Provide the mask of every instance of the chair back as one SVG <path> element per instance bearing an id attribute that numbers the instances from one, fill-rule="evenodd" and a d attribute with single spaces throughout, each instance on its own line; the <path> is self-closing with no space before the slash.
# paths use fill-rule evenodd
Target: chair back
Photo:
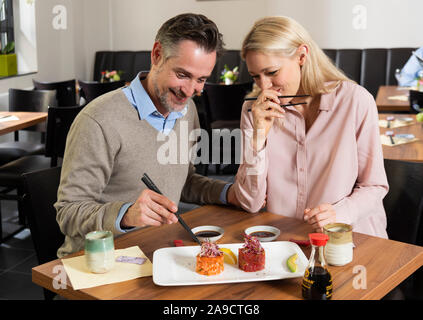
<path id="1" fill-rule="evenodd" d="M 9 111 L 14 111 L 18 112 L 22 111 L 29 112 L 47 112 L 49 106 L 57 106 L 56 94 L 56 90 L 25 90 L 9 88 Z M 23 130 L 44 132 L 46 131 L 46 127 L 45 123 L 42 123 L 26 128 L 20 130 Z"/>
<path id="2" fill-rule="evenodd" d="M 243 105 L 245 96 L 252 90 L 252 82 L 228 85 L 208 83 L 205 84 L 203 92 L 203 97 L 206 119 L 211 128 L 220 127 L 220 128 L 225 127 L 224 123 L 234 123 L 227 126 L 232 128 L 236 127 L 239 128 L 239 123 L 241 116 L 242 105 Z M 224 125 L 216 125 L 217 121 L 221 122 Z"/>
<path id="3" fill-rule="evenodd" d="M 40 82 L 33 79 L 34 88 L 37 90 L 56 90 L 57 106 L 74 106 L 77 104 L 76 99 L 76 79 L 66 81 L 56 82 Z"/>
<path id="4" fill-rule="evenodd" d="M 409 162 L 397 160 L 391 160 L 385 159 L 384 163 L 390 189 L 383 201 L 387 217 L 387 232 L 390 239 L 421 246 L 423 246 L 423 163 L 415 162 Z M 402 282 L 400 286 L 405 295 L 406 299 L 423 299 L 423 267 L 420 267 L 414 274 Z"/>
<path id="5" fill-rule="evenodd" d="M 384 159 L 384 163 L 390 189 L 383 201 L 387 217 L 387 230 L 389 238 L 395 240 L 412 244 L 423 245 L 423 175 L 423 163 Z"/>
<path id="6" fill-rule="evenodd" d="M 87 82 L 79 80 L 78 81 L 80 88 L 80 94 L 86 101 L 88 103 L 90 102 L 101 95 L 102 95 L 108 92 L 122 87 L 125 86 L 125 80 L 110 82 L 103 83 L 99 82 Z"/>
<path id="7" fill-rule="evenodd" d="M 57 259 L 57 251 L 64 241 L 64 237 L 56 220 L 56 211 L 53 205 L 57 200 L 57 192 L 60 182 L 61 166 L 41 170 L 23 174 L 24 184 L 24 206 L 39 265 L 52 260 Z"/>
<path id="8" fill-rule="evenodd" d="M 410 111 L 412 113 L 418 113 L 423 112 L 423 92 L 419 91 L 411 90 L 409 91 Z"/>
<path id="9" fill-rule="evenodd" d="M 78 114 L 83 108 L 82 106 L 74 106 L 70 107 L 48 107 L 47 130 L 46 145 L 45 154 L 47 157 L 51 157 L 51 166 L 57 166 L 58 157 L 63 158 L 64 153 L 66 144 L 67 135 L 72 124 L 75 118 Z"/>

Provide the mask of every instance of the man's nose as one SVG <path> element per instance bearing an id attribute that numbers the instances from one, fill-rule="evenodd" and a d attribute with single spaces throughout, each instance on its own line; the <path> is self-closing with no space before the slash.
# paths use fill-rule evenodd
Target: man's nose
<path id="1" fill-rule="evenodd" d="M 187 85 L 183 87 L 183 91 L 186 96 L 191 97 L 201 92 L 204 86 L 205 85 L 194 80 L 191 80 Z"/>

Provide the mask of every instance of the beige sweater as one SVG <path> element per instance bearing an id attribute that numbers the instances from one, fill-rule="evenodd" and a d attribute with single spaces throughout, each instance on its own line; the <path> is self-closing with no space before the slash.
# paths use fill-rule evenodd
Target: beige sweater
<path id="1" fill-rule="evenodd" d="M 209 179 L 196 173 L 188 152 L 196 141 L 187 141 L 192 130 L 199 127 L 198 117 L 194 103 L 190 101 L 187 114 L 176 121 L 173 132 L 163 139 L 158 138 L 158 132 L 146 120 L 140 120 L 137 110 L 130 104 L 122 90 L 118 89 L 102 96 L 92 102 L 81 111 L 75 120 L 68 135 L 61 175 L 61 180 L 58 192 L 58 200 L 55 204 L 58 224 L 65 235 L 65 242 L 58 251 L 58 258 L 83 249 L 85 233 L 96 230 L 110 230 L 116 235 L 120 233 L 115 227 L 117 216 L 122 205 L 128 202 L 134 202 L 146 187 L 141 180 L 142 174 L 147 173 L 164 195 L 178 204 L 180 200 L 199 204 L 220 204 L 219 196 L 226 182 Z M 170 159 L 176 147 L 177 162 L 169 164 L 162 164 L 168 155 Z"/>

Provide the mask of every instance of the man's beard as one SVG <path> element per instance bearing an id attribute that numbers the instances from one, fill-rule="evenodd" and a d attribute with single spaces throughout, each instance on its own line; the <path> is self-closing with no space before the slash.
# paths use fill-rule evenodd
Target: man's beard
<path id="1" fill-rule="evenodd" d="M 154 78 L 153 85 L 155 93 L 155 94 L 158 98 L 162 106 L 166 111 L 171 112 L 180 111 L 184 109 L 182 108 L 177 108 L 173 105 L 170 103 L 170 99 L 169 95 L 173 94 L 172 93 L 168 91 L 164 93 L 161 93 L 157 85 L 157 83 Z M 171 88 L 176 94 L 180 96 L 184 96 L 184 94 L 179 90 L 175 89 Z M 182 104 L 173 103 L 179 106 L 183 105 L 184 107 L 188 104 L 186 102 Z"/>

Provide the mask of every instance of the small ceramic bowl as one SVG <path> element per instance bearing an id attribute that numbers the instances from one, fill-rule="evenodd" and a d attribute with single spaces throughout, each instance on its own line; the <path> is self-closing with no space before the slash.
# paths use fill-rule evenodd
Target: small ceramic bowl
<path id="1" fill-rule="evenodd" d="M 215 242 L 221 238 L 223 238 L 222 237 L 224 233 L 224 229 L 220 227 L 216 226 L 208 225 L 204 225 L 206 226 L 199 226 L 192 229 L 191 230 L 201 242 L 209 241 L 211 242 Z"/>
<path id="2" fill-rule="evenodd" d="M 271 226 L 267 226 L 264 225 L 260 226 L 256 226 L 250 227 L 244 230 L 245 233 L 249 235 L 256 236 L 259 240 L 261 242 L 269 242 L 274 240 L 280 235 L 280 231 L 278 228 Z"/>

